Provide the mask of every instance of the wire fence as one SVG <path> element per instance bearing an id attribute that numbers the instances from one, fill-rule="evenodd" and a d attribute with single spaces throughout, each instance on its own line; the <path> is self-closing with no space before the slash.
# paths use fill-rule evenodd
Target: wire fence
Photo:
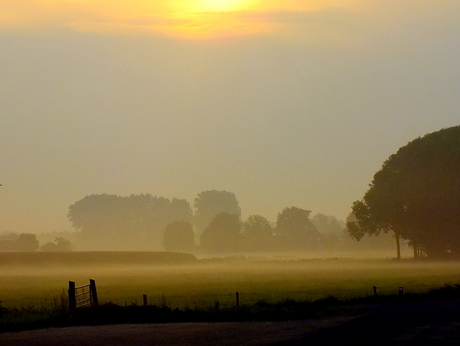
<path id="1" fill-rule="evenodd" d="M 342 299 L 347 299 L 382 295 L 404 295 L 404 287 L 382 286 L 370 286 L 363 288 L 346 288 L 333 290 L 335 292 L 320 290 L 304 290 L 281 292 L 242 292 L 213 294 L 205 293 L 182 295 L 173 294 L 169 295 L 164 293 L 160 296 L 157 294 L 149 295 L 150 300 L 150 304 L 164 306 L 177 307 L 191 307 L 220 306 L 238 306 L 241 304 L 252 304 L 263 301 L 275 303 L 290 300 L 296 300 L 313 301 L 333 296 Z M 143 301 L 144 305 L 149 304 L 148 298 L 147 294 L 143 294 Z M 136 300 L 130 304 L 138 304 Z"/>
<path id="2" fill-rule="evenodd" d="M 227 307 L 245 305 L 251 305 L 258 302 L 277 303 L 290 300 L 303 301 L 315 301 L 333 296 L 339 299 L 347 299 L 383 295 L 403 295 L 405 292 L 402 286 L 397 287 L 389 286 L 364 286 L 349 288 L 309 289 L 290 290 L 282 291 L 271 288 L 268 286 L 266 291 L 253 292 L 241 291 L 237 291 L 233 293 L 213 293 L 209 292 L 185 294 L 152 293 L 148 294 L 145 293 L 135 297 L 130 301 L 124 301 L 125 305 L 138 305 L 137 298 L 142 296 L 142 303 L 144 306 L 151 305 L 156 305 L 166 307 L 182 308 L 209 307 Z M 90 284 L 76 287 L 74 282 L 69 281 L 69 306 L 71 311 L 83 307 L 98 306 L 98 300 L 96 288 L 94 280 L 90 280 Z M 118 298 L 115 302 L 122 303 Z"/>

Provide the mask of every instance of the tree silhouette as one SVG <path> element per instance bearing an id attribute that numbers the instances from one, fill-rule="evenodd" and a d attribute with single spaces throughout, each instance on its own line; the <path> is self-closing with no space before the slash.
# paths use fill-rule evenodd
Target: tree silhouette
<path id="1" fill-rule="evenodd" d="M 295 207 L 285 208 L 282 212 L 278 214 L 276 226 L 276 231 L 275 229 L 278 244 L 286 249 L 297 250 L 304 250 L 317 248 L 321 241 L 322 237 L 321 233 L 318 232 L 309 217 L 311 211 L 302 209 Z"/>
<path id="2" fill-rule="evenodd" d="M 331 250 L 335 249 L 339 244 L 343 235 L 343 229 L 345 224 L 333 216 L 332 216 L 319 213 L 311 218 L 312 223 L 321 234 L 322 234 L 323 238 L 322 240 L 324 249 Z"/>
<path id="3" fill-rule="evenodd" d="M 48 252 L 66 252 L 71 251 L 71 242 L 61 237 L 57 237 L 54 243 L 53 242 L 49 242 L 41 246 L 41 251 Z"/>
<path id="4" fill-rule="evenodd" d="M 103 194 L 87 196 L 69 207 L 68 217 L 73 226 L 78 232 L 78 241 L 81 248 L 92 250 L 144 250 L 161 249 L 165 226 L 174 221 L 191 221 L 192 213 L 189 203 L 185 200 L 175 199 L 171 200 L 161 197 L 153 196 L 149 194 L 133 195 L 126 197 Z"/>
<path id="5" fill-rule="evenodd" d="M 211 221 L 208 226 L 203 232 L 200 238 L 202 249 L 208 252 L 214 253 L 233 252 L 239 250 L 240 244 L 241 229 L 242 225 L 238 215 L 226 213 L 218 213 Z"/>
<path id="6" fill-rule="evenodd" d="M 244 247 L 245 249 L 251 251 L 266 251 L 270 250 L 272 246 L 273 234 L 273 228 L 268 220 L 264 217 L 260 215 L 250 215 L 247 220 L 248 221 L 243 222 L 243 234 L 242 232 Z"/>
<path id="7" fill-rule="evenodd" d="M 211 220 L 218 214 L 223 212 L 236 215 L 240 218 L 241 214 L 241 210 L 237 199 L 234 193 L 224 191 L 210 190 L 208 191 L 204 191 L 198 194 L 194 201 L 195 212 L 194 221 L 195 226 L 199 234 L 208 226 Z"/>
<path id="8" fill-rule="evenodd" d="M 21 233 L 15 243 L 15 247 L 16 251 L 25 252 L 33 252 L 38 250 L 39 248 L 39 243 L 37 239 L 35 234 L 29 234 Z"/>
<path id="9" fill-rule="evenodd" d="M 396 240 L 398 258 L 400 257 L 399 238 L 409 239 L 414 248 L 414 255 L 418 256 L 423 254 L 433 258 L 440 258 L 449 256 L 460 257 L 460 126 L 441 130 L 416 139 L 399 149 L 397 153 L 392 155 L 384 163 L 381 169 L 375 174 L 369 189 L 365 194 L 362 200 L 354 202 L 352 209 L 357 221 L 352 221 L 347 223 L 350 235 L 358 239 L 364 234 L 377 235 L 381 232 L 393 232 Z"/>
<path id="10" fill-rule="evenodd" d="M 174 221 L 166 226 L 163 243 L 164 246 L 167 251 L 188 252 L 194 251 L 195 246 L 194 241 L 194 233 L 192 223 L 188 221 Z"/>

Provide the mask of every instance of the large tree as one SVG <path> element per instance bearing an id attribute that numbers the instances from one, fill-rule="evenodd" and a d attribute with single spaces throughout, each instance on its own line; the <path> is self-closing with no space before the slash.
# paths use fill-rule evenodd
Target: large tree
<path id="1" fill-rule="evenodd" d="M 241 214 L 241 210 L 237 199 L 234 193 L 225 191 L 210 190 L 204 191 L 198 194 L 194 201 L 195 212 L 194 217 L 194 224 L 199 234 L 201 234 L 215 216 L 222 212 L 236 215 L 240 218 Z"/>
<path id="2" fill-rule="evenodd" d="M 346 222 L 350 235 L 358 239 L 365 234 L 377 235 L 381 232 L 393 232 L 396 238 L 397 250 L 397 256 L 400 257 L 399 244 L 399 238 L 408 239 L 414 247 L 414 253 L 416 257 L 423 255 L 434 258 L 439 258 L 449 256 L 460 257 L 460 126 L 438 131 L 412 141 L 392 155 L 384 163 L 381 169 L 375 174 L 369 189 L 361 200 L 354 202 L 352 209 L 357 221 Z"/>

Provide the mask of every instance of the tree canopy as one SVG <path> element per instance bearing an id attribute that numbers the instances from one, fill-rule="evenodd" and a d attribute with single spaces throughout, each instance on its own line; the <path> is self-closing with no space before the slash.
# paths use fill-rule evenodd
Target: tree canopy
<path id="1" fill-rule="evenodd" d="M 83 249 L 92 250 L 105 250 L 109 249 L 126 250 L 160 250 L 166 225 L 174 221 L 191 221 L 192 213 L 189 203 L 185 200 L 176 199 L 170 200 L 166 198 L 153 196 L 149 194 L 133 195 L 125 197 L 103 194 L 87 196 L 69 207 L 68 217 L 72 224 L 79 232 L 78 243 Z"/>
<path id="2" fill-rule="evenodd" d="M 15 243 L 15 250 L 17 251 L 24 252 L 28 252 L 37 251 L 39 248 L 39 243 L 37 239 L 35 234 L 29 234 L 21 233 Z"/>
<path id="3" fill-rule="evenodd" d="M 198 194 L 194 201 L 195 212 L 194 217 L 194 223 L 199 235 L 208 226 L 211 220 L 218 214 L 223 212 L 236 215 L 240 218 L 241 214 L 241 210 L 237 199 L 234 193 L 225 191 L 209 190 L 208 191 L 204 191 Z"/>
<path id="4" fill-rule="evenodd" d="M 239 215 L 226 213 L 218 213 L 211 221 L 208 226 L 203 232 L 200 238 L 202 247 L 205 251 L 217 253 L 238 251 L 240 249 L 241 233 L 242 224 Z"/>
<path id="5" fill-rule="evenodd" d="M 312 222 L 309 217 L 311 211 L 295 207 L 285 208 L 282 212 L 278 214 L 275 233 L 278 239 L 278 243 L 280 247 L 284 247 L 291 250 L 297 250 L 314 249 L 320 243 L 322 236 L 318 231 Z"/>
<path id="6" fill-rule="evenodd" d="M 247 220 L 243 224 L 243 247 L 250 251 L 267 251 L 272 248 L 273 228 L 268 220 L 264 217 L 260 215 L 250 215 Z"/>
<path id="7" fill-rule="evenodd" d="M 414 253 L 416 257 L 423 255 L 434 258 L 451 256 L 460 258 L 460 126 L 456 126 L 425 135 L 412 141 L 398 150 L 396 154 L 391 155 L 384 163 L 381 169 L 375 174 L 368 190 L 360 201 L 354 202 L 352 209 L 357 221 L 346 222 L 350 235 L 359 240 L 364 234 L 377 235 L 381 232 L 394 232 L 397 239 L 401 237 L 410 241 L 414 248 Z"/>
<path id="8" fill-rule="evenodd" d="M 57 237 L 59 238 L 56 238 L 54 243 L 52 242 L 45 243 L 40 249 L 45 252 L 67 252 L 72 251 L 72 245 L 70 241 L 61 237 Z"/>
<path id="9" fill-rule="evenodd" d="M 195 215 L 187 201 L 183 199 L 171 199 L 144 194 L 124 197 L 116 195 L 103 194 L 86 196 L 69 207 L 68 218 L 72 225 L 76 229 L 75 236 L 78 250 L 130 250 L 153 251 L 163 250 L 184 252 L 197 251 L 212 253 L 232 253 L 244 251 L 271 252 L 276 251 L 295 251 L 300 252 L 323 249 L 332 250 L 342 245 L 343 231 L 341 224 L 335 217 L 319 214 L 310 219 L 310 211 L 295 207 L 283 209 L 279 214 L 275 225 L 261 215 L 251 215 L 242 223 L 241 218 L 241 209 L 234 193 L 225 191 L 209 190 L 198 194 L 194 201 Z M 57 251 L 60 247 L 47 239 L 48 243 L 42 246 L 42 251 Z M 199 240 L 199 247 L 195 246 L 195 240 Z M 344 238 L 351 243 L 351 238 Z"/>
<path id="10" fill-rule="evenodd" d="M 164 247 L 168 251 L 185 252 L 189 252 L 193 251 L 195 246 L 194 241 L 195 236 L 192 223 L 188 221 L 174 221 L 167 225 L 165 230 L 163 242 Z"/>

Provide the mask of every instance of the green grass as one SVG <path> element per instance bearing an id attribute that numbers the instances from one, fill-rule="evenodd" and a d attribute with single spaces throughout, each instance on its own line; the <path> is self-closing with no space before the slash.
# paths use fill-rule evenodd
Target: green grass
<path id="1" fill-rule="evenodd" d="M 346 299 L 353 297 L 373 295 L 372 287 L 377 285 L 379 294 L 396 294 L 399 287 L 403 286 L 406 293 L 422 293 L 445 284 L 460 283 L 460 262 L 427 262 L 380 260 L 317 260 L 283 261 L 257 261 L 234 260 L 214 263 L 208 261 L 187 265 L 112 264 L 102 263 L 86 266 L 75 264 L 38 266 L 20 265 L 0 265 L 0 300 L 4 307 L 23 307 L 47 304 L 67 290 L 69 280 L 77 282 L 77 286 L 87 284 L 90 278 L 96 280 L 100 302 L 111 302 L 122 305 L 142 302 L 142 295 L 147 294 L 150 304 L 161 304 L 165 302 L 171 307 L 186 308 L 212 307 L 217 300 L 223 308 L 235 305 L 235 293 L 239 291 L 241 304 L 252 304 L 258 301 L 276 302 L 284 299 L 307 300 L 311 301 L 330 296 Z"/>
<path id="2" fill-rule="evenodd" d="M 398 303 L 413 302 L 426 300 L 460 298 L 460 285 L 446 285 L 442 287 L 431 290 L 425 294 L 382 295 L 344 299 L 330 296 L 315 301 L 286 299 L 282 301 L 272 303 L 262 300 L 249 304 L 223 308 L 219 306 L 204 308 L 184 309 L 172 308 L 166 304 L 142 306 L 134 303 L 129 305 L 123 306 L 109 302 L 95 307 L 81 308 L 70 314 L 65 305 L 60 304 L 39 308 L 35 307 L 21 308 L 3 308 L 0 304 L 0 333 L 11 331 L 18 331 L 37 328 L 130 323 L 165 323 L 188 322 L 219 322 L 242 321 L 277 321 L 311 319 L 319 319 L 332 316 L 345 316 L 356 313 L 355 308 L 362 309 L 371 304 L 368 309 L 375 309 L 375 303 L 381 308 L 384 303 Z"/>
<path id="3" fill-rule="evenodd" d="M 333 296 L 336 304 L 338 299 L 343 302 L 373 299 L 373 285 L 378 287 L 379 300 L 398 295 L 398 287 L 403 287 L 407 297 L 423 294 L 448 284 L 455 288 L 460 281 L 460 262 L 435 262 L 421 261 L 312 259 L 308 260 L 270 261 L 239 259 L 195 261 L 191 264 L 155 264 L 145 263 L 137 259 L 124 264 L 119 260 L 108 264 L 107 257 L 112 258 L 113 254 L 98 253 L 91 265 L 82 265 L 80 260 L 73 263 L 59 260 L 52 263 L 31 263 L 29 259 L 16 264 L 0 264 L 0 313 L 7 311 L 0 320 L 3 330 L 22 329 L 67 323 L 68 315 L 62 305 L 65 300 L 69 281 L 75 281 L 78 286 L 87 284 L 90 278 L 96 280 L 99 299 L 104 308 L 100 311 L 102 320 L 113 312 L 125 306 L 130 309 L 123 311 L 122 316 L 131 311 L 133 316 L 141 311 L 143 315 L 148 310 L 141 310 L 143 293 L 148 296 L 149 310 L 155 310 L 154 319 L 197 320 L 231 320 L 235 318 L 236 292 L 239 292 L 240 304 L 239 315 L 243 310 L 249 316 L 275 316 L 294 318 L 298 316 L 308 316 L 312 302 L 326 300 Z M 218 314 L 213 310 L 217 300 L 220 307 Z M 127 253 L 124 258 L 131 258 Z M 444 289 L 441 293 L 450 292 Z"/>

